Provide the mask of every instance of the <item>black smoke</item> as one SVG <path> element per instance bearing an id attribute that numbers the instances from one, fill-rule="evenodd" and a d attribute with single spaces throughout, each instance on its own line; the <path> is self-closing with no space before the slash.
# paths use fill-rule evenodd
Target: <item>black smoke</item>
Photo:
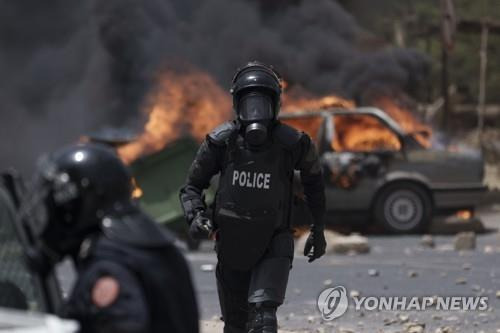
<path id="1" fill-rule="evenodd" d="M 155 76 L 162 67 L 171 64 L 188 63 L 211 73 L 223 87 L 227 87 L 235 69 L 247 61 L 256 59 L 273 64 L 291 84 L 318 95 L 333 92 L 362 101 L 368 90 L 398 89 L 412 95 L 418 91 L 418 85 L 427 70 L 427 60 L 415 51 L 389 48 L 383 44 L 376 47 L 367 47 L 366 39 L 377 39 L 368 33 L 334 0 L 257 1 L 253 0 L 86 0 L 79 1 L 54 0 L 0 0 L 0 170 L 11 165 L 28 172 L 37 155 L 76 140 L 83 134 L 105 127 L 124 127 L 139 130 L 144 120 L 139 111 L 146 95 L 153 88 Z"/>

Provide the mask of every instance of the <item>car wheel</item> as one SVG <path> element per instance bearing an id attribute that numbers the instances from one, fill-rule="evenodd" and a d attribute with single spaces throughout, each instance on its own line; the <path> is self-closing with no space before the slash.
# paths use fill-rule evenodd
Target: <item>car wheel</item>
<path id="1" fill-rule="evenodd" d="M 396 183 L 387 187 L 379 194 L 374 207 L 374 213 L 376 221 L 387 231 L 393 233 L 415 233 L 424 231 L 427 224 L 430 222 L 432 214 L 432 205 L 430 197 L 422 187 L 411 183 Z"/>

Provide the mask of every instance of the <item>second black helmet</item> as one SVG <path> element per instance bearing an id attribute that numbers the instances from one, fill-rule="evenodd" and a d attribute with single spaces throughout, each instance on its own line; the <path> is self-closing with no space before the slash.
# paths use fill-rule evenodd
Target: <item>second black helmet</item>
<path id="1" fill-rule="evenodd" d="M 84 238 L 89 234 L 99 229 L 104 218 L 110 216 L 119 216 L 132 207 L 133 203 L 131 197 L 132 185 L 131 174 L 113 150 L 99 144 L 77 144 L 62 149 L 44 157 L 40 160 L 32 187 L 24 201 L 23 211 L 30 216 L 31 228 L 44 248 L 59 256 L 69 254 L 77 249 Z"/>

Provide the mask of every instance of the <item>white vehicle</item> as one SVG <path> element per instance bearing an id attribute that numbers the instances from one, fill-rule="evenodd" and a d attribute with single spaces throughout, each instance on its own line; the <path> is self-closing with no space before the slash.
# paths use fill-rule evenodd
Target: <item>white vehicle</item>
<path id="1" fill-rule="evenodd" d="M 0 332 L 25 333 L 72 333 L 77 332 L 79 327 L 76 321 L 61 319 L 53 315 L 44 314 L 40 313 L 25 311 L 14 310 L 5 308 L 0 308 Z"/>

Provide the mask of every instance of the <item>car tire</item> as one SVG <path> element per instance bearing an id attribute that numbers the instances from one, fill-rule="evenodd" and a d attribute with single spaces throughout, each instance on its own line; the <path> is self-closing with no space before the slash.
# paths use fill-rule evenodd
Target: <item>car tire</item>
<path id="1" fill-rule="evenodd" d="M 387 186 L 378 194 L 374 207 L 374 215 L 376 222 L 384 228 L 388 232 L 395 234 L 418 233 L 425 230 L 432 217 L 432 204 L 430 196 L 422 186 L 407 182 L 399 182 Z"/>

